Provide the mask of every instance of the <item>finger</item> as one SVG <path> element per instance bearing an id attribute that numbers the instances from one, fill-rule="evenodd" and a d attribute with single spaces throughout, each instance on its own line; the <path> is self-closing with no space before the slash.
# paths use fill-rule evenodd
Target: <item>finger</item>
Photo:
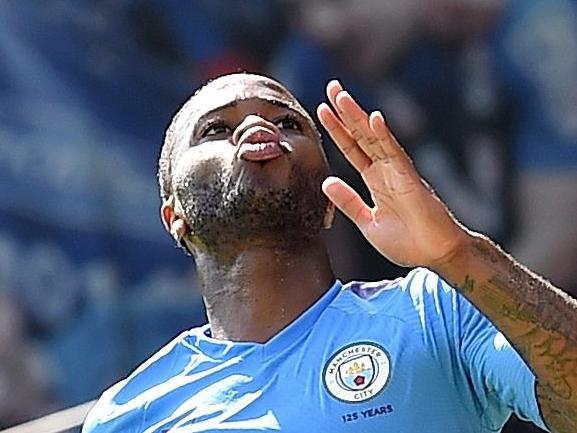
<path id="1" fill-rule="evenodd" d="M 378 140 L 387 160 L 391 163 L 396 164 L 400 170 L 400 168 L 408 168 L 413 166 L 412 161 L 404 149 L 397 140 L 389 128 L 384 117 L 380 111 L 374 111 L 369 118 L 369 126 Z"/>
<path id="2" fill-rule="evenodd" d="M 329 199 L 350 219 L 358 226 L 361 231 L 364 231 L 372 221 L 372 216 L 371 209 L 362 199 L 357 192 L 342 180 L 332 176 L 325 179 L 322 185 L 322 189 Z"/>
<path id="3" fill-rule="evenodd" d="M 358 104 L 347 91 L 343 90 L 336 95 L 336 104 L 339 109 L 339 114 L 344 124 L 349 131 L 353 139 L 355 139 L 366 154 L 374 161 L 385 159 L 386 155 L 379 141 L 369 126 L 369 117 L 365 111 Z"/>
<path id="4" fill-rule="evenodd" d="M 336 111 L 338 108 L 336 104 L 336 97 L 343 89 L 343 88 L 339 81 L 335 79 L 336 80 L 331 80 L 327 85 L 326 90 L 326 94 L 329 101 Z"/>
<path id="5" fill-rule="evenodd" d="M 353 166 L 357 171 L 362 172 L 371 164 L 371 161 L 358 145 L 341 123 L 331 109 L 326 103 L 321 103 L 317 109 L 317 115 L 321 124 L 327 131 L 329 135 L 346 158 Z"/>

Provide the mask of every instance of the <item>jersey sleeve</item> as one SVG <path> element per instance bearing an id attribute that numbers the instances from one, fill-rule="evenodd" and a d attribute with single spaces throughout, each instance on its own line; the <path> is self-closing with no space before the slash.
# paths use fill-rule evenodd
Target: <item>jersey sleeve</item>
<path id="1" fill-rule="evenodd" d="M 437 275 L 425 269 L 419 269 L 413 272 L 410 289 L 414 304 L 419 306 L 418 310 L 425 341 L 442 367 L 451 373 L 452 380 L 472 398 L 487 428 L 499 431 L 513 412 L 521 419 L 532 422 L 541 428 L 546 429 L 541 416 L 535 393 L 536 378 L 530 369 L 500 331 L 471 303 Z"/>
<path id="2" fill-rule="evenodd" d="M 184 331 L 138 367 L 126 378 L 104 391 L 86 418 L 81 433 L 142 433 L 144 429 L 146 413 L 152 400 L 157 396 L 157 390 L 188 362 L 188 358 L 183 356 L 178 357 L 173 354 L 182 347 L 181 343 L 191 331 Z"/>
<path id="3" fill-rule="evenodd" d="M 491 412 L 496 410 L 496 406 L 504 406 L 517 415 L 520 419 L 532 422 L 541 428 L 546 428 L 541 417 L 535 393 L 536 378 L 524 361 L 499 330 L 474 306 L 464 297 L 458 294 L 458 332 L 459 340 L 454 343 L 459 345 L 461 357 L 476 394 L 480 400 L 486 407 L 487 415 L 491 418 Z"/>
<path id="4" fill-rule="evenodd" d="M 138 433 L 142 431 L 140 428 L 142 417 L 142 410 L 138 407 L 132 407 L 128 404 L 124 406 L 116 404 L 114 400 L 114 396 L 117 390 L 122 386 L 120 382 L 104 392 L 95 405 L 88 414 L 83 424 L 81 433 L 111 433 L 115 432 L 132 433 Z"/>

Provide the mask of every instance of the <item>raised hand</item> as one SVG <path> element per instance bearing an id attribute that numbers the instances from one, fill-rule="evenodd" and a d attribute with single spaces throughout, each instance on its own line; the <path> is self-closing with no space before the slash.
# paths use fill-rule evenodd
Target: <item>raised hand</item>
<path id="1" fill-rule="evenodd" d="M 469 237 L 467 230 L 459 224 L 438 197 L 417 172 L 411 160 L 388 128 L 381 112 L 375 111 L 368 115 L 342 86 L 335 80 L 327 84 L 327 95 L 330 105 L 321 102 L 316 112 L 321 123 L 347 159 L 361 175 L 371 194 L 373 206 L 368 206 L 356 192 L 340 178 L 330 177 L 323 182 L 323 191 L 340 210 L 355 223 L 369 242 L 383 255 L 394 263 L 404 266 L 426 266 L 435 268 L 452 259 Z"/>
<path id="2" fill-rule="evenodd" d="M 436 271 L 473 303 L 499 328 L 527 362 L 536 377 L 536 392 L 545 421 L 552 431 L 563 433 L 574 432 L 577 424 L 577 301 L 520 265 L 486 237 L 469 231 L 458 223 L 437 196 L 418 174 L 411 161 L 388 128 L 381 112 L 374 112 L 368 115 L 335 80 L 327 84 L 327 95 L 331 106 L 321 103 L 317 111 L 320 121 L 348 160 L 360 173 L 370 191 L 374 205 L 369 207 L 352 188 L 339 179 L 330 177 L 323 184 L 323 190 L 334 204 L 352 219 L 372 245 L 382 254 L 395 263 L 408 266 L 426 266 Z"/>

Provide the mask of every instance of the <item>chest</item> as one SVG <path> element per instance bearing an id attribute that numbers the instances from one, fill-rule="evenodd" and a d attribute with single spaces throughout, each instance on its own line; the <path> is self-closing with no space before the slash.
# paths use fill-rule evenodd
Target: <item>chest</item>
<path id="1" fill-rule="evenodd" d="M 188 373 L 181 376 L 162 397 L 152 401 L 146 411 L 145 420 L 146 432 L 155 433 L 278 431 L 289 432 L 372 432 L 477 431 L 470 415 L 460 402 L 457 387 L 435 358 L 411 331 L 400 324 L 393 327 L 389 335 L 378 335 L 370 329 L 341 332 L 327 340 L 313 335 L 289 348 L 278 352 L 265 348 L 252 352 L 229 363 L 207 359 L 197 363 Z M 441 426 L 439 430 L 430 430 L 432 426 Z"/>

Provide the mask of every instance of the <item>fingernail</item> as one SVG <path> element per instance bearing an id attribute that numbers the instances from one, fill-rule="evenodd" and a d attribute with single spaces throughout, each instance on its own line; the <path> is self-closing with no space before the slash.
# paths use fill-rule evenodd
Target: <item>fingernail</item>
<path id="1" fill-rule="evenodd" d="M 328 86 L 333 86 L 335 85 L 340 86 L 342 87 L 338 79 L 333 79 L 328 82 Z"/>
<path id="2" fill-rule="evenodd" d="M 323 181 L 321 185 L 322 190 L 325 192 L 330 188 L 330 189 L 334 188 L 334 184 L 338 182 L 338 178 L 334 176 L 328 175 Z"/>
<path id="3" fill-rule="evenodd" d="M 318 106 L 316 112 L 318 117 L 319 116 L 320 118 L 320 115 L 323 111 L 330 110 L 330 108 L 326 102 L 321 102 Z"/>
<path id="4" fill-rule="evenodd" d="M 379 117 L 383 122 L 384 123 L 386 124 L 386 120 L 382 112 L 383 111 L 378 110 L 376 111 L 375 112 L 376 117 Z"/>

